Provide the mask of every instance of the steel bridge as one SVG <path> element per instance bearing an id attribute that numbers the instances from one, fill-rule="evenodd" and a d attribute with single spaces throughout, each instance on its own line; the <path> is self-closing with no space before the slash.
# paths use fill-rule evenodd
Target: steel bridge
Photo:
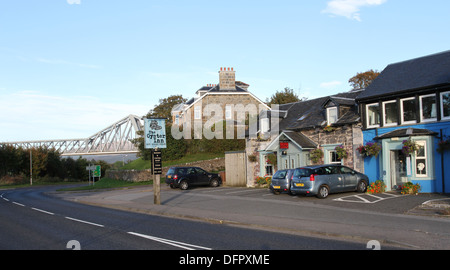
<path id="1" fill-rule="evenodd" d="M 53 140 L 14 142 L 0 143 L 1 144 L 7 144 L 26 149 L 42 147 L 50 149 L 54 149 L 60 152 L 62 156 L 96 155 L 137 153 L 138 149 L 131 143 L 131 140 L 140 137 L 136 132 L 143 130 L 142 118 L 134 115 L 129 115 L 97 133 L 87 138 L 81 139 Z"/>

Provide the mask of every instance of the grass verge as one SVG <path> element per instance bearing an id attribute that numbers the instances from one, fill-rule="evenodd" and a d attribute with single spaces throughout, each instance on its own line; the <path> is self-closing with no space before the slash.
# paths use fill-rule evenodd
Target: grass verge
<path id="1" fill-rule="evenodd" d="M 118 180 L 109 178 L 102 178 L 102 179 L 98 181 L 93 185 L 89 185 L 76 187 L 59 189 L 58 191 L 87 191 L 92 190 L 107 189 L 111 189 L 129 187 L 138 186 L 151 185 L 153 184 L 153 180 L 140 182 L 130 182 L 122 180 Z M 165 180 L 161 179 L 161 183 L 165 182 L 163 181 Z"/>

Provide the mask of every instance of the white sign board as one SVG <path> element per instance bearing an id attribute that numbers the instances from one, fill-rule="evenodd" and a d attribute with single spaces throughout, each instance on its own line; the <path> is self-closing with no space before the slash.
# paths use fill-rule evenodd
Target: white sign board
<path id="1" fill-rule="evenodd" d="M 144 133 L 145 141 L 145 149 L 153 149 L 157 148 L 161 149 L 163 148 L 167 148 L 166 143 L 165 119 L 144 119 L 144 129 L 145 135 Z"/>

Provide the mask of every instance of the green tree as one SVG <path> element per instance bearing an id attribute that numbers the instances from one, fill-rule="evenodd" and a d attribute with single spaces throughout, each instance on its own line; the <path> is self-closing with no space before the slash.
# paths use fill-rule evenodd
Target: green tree
<path id="1" fill-rule="evenodd" d="M 183 98 L 182 95 L 173 95 L 166 98 L 164 98 L 159 100 L 159 104 L 157 105 L 151 110 L 149 112 L 146 116 L 148 118 L 156 117 L 160 118 L 164 118 L 166 119 L 166 123 L 172 123 L 172 119 L 171 114 L 172 108 L 176 105 L 183 103 L 187 101 L 187 99 Z"/>
<path id="2" fill-rule="evenodd" d="M 266 99 L 266 102 L 269 106 L 273 104 L 284 104 L 302 101 L 307 99 L 305 98 L 299 98 L 299 97 L 295 92 L 294 94 L 294 90 L 288 87 L 285 87 L 283 91 L 278 91 L 273 95 L 272 95 L 270 99 Z"/>

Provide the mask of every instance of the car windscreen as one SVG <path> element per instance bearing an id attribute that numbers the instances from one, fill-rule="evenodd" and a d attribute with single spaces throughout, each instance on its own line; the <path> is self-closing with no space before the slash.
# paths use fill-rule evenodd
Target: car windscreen
<path id="1" fill-rule="evenodd" d="M 174 174 L 175 172 L 175 168 L 169 168 L 168 172 L 166 173 L 169 174 Z"/>
<path id="2" fill-rule="evenodd" d="M 284 179 L 286 177 L 287 171 L 285 170 L 280 170 L 278 171 L 274 174 L 272 178 L 275 179 Z"/>
<path id="3" fill-rule="evenodd" d="M 294 177 L 308 177 L 312 174 L 312 170 L 307 168 L 299 168 L 294 171 Z"/>

